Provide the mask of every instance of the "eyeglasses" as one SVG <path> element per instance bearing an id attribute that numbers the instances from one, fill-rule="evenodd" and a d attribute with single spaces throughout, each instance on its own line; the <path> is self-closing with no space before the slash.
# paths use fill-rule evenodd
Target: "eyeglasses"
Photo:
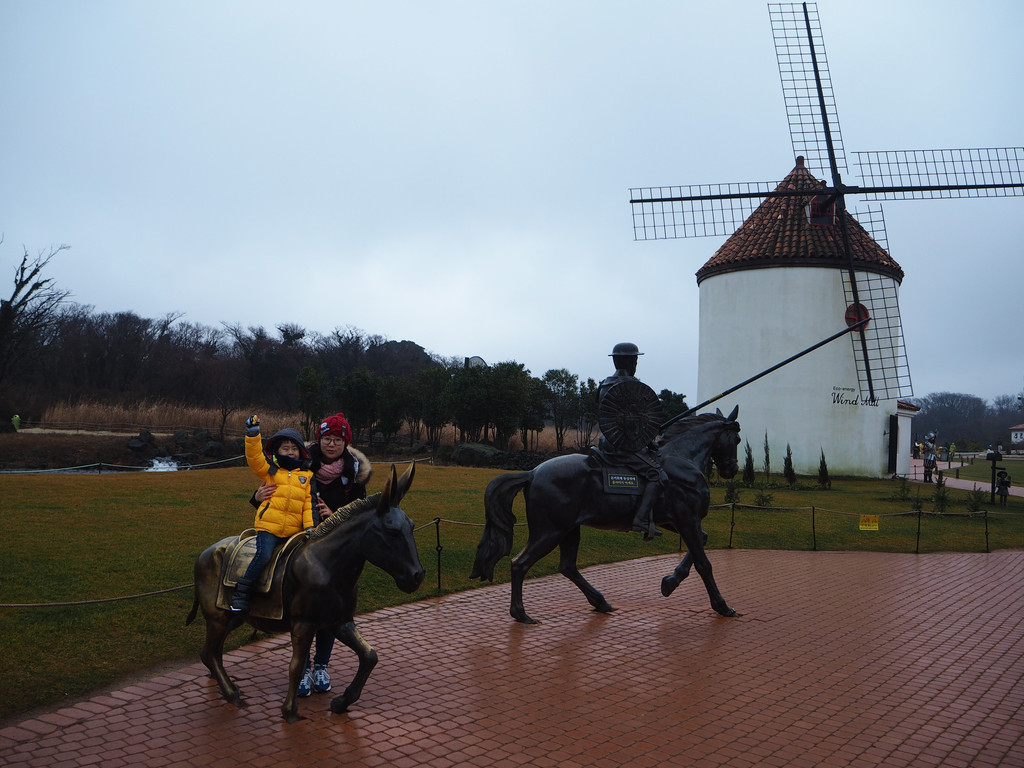
<path id="1" fill-rule="evenodd" d="M 322 444 L 330 445 L 334 445 L 345 444 L 345 439 L 340 437 L 329 437 L 331 436 L 320 439 Z"/>

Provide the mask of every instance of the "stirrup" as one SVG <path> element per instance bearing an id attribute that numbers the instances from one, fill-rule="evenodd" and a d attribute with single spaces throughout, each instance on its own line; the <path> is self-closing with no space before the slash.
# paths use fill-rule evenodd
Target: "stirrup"
<path id="1" fill-rule="evenodd" d="M 633 531 L 642 533 L 645 542 L 651 541 L 655 538 L 662 535 L 661 531 L 657 529 L 653 521 L 653 520 L 645 522 L 641 521 L 634 521 L 631 529 Z"/>

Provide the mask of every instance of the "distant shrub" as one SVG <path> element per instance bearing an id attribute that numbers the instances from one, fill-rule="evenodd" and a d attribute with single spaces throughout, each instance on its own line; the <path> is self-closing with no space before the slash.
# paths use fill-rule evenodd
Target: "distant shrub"
<path id="1" fill-rule="evenodd" d="M 825 457 L 822 448 L 821 453 L 818 475 L 818 484 L 821 489 L 828 490 L 831 488 L 831 482 Z"/>
<path id="2" fill-rule="evenodd" d="M 987 494 L 984 490 L 975 485 L 972 489 L 966 493 L 966 497 L 964 501 L 964 505 L 970 514 L 975 514 L 981 511 Z"/>
<path id="3" fill-rule="evenodd" d="M 741 494 L 739 484 L 734 480 L 728 480 L 724 486 L 725 490 L 724 499 L 724 503 L 728 504 L 739 503 Z"/>
<path id="4" fill-rule="evenodd" d="M 751 447 L 748 440 L 745 444 L 745 460 L 742 475 L 742 482 L 748 486 L 752 485 L 755 481 L 755 473 Z"/>
<path id="5" fill-rule="evenodd" d="M 905 501 L 909 500 L 911 496 L 910 491 L 910 483 L 906 477 L 899 477 L 897 481 L 898 483 L 897 487 L 891 497 L 894 501 Z"/>
<path id="6" fill-rule="evenodd" d="M 935 485 L 931 498 L 933 506 L 933 510 L 938 514 L 944 514 L 947 510 L 951 502 L 949 491 L 941 473 L 937 473 Z"/>
<path id="7" fill-rule="evenodd" d="M 792 488 L 796 486 L 796 474 L 793 465 L 791 447 L 787 442 L 786 455 L 784 459 L 783 470 L 783 474 L 788 485 Z"/>

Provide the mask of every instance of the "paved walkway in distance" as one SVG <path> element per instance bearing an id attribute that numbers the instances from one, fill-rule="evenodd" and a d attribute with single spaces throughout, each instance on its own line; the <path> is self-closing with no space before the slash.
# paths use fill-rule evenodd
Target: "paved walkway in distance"
<path id="1" fill-rule="evenodd" d="M 935 472 L 941 471 L 945 483 L 948 487 L 967 491 L 977 488 L 987 492 L 991 492 L 991 480 L 984 482 L 956 478 L 956 470 L 961 466 L 959 461 L 948 462 L 940 461 Z M 923 483 L 923 459 L 911 459 L 910 481 Z M 1019 478 L 1013 482 L 1008 490 L 1010 496 L 1024 497 L 1024 478 Z M 1015 472 L 1019 474 L 1018 465 L 1024 471 L 1024 465 L 1017 459 L 1012 459 L 1008 465 L 1008 472 L 1012 479 Z M 982 458 L 975 461 L 984 461 Z"/>
<path id="2" fill-rule="evenodd" d="M 226 667 L 242 687 L 248 706 L 239 710 L 223 701 L 199 662 L 0 729 L 0 766 L 60 766 L 210 766 L 321 766 L 613 768 L 663 766 L 873 766 L 1024 766 L 1024 552 L 911 554 L 715 550 L 710 553 L 717 582 L 739 618 L 714 615 L 696 572 L 668 600 L 659 594 L 660 578 L 676 565 L 676 556 L 660 556 L 589 568 L 584 572 L 617 609 L 612 615 L 595 614 L 573 585 L 557 574 L 526 583 L 525 608 L 542 624 L 521 626 L 507 616 L 509 585 L 498 585 L 363 615 L 360 632 L 380 653 L 380 662 L 350 714 L 332 715 L 327 694 L 299 700 L 303 720 L 290 726 L 279 717 L 289 653 L 285 637 L 270 637 L 226 655 Z M 339 645 L 331 664 L 337 694 L 354 671 L 354 657 Z"/>

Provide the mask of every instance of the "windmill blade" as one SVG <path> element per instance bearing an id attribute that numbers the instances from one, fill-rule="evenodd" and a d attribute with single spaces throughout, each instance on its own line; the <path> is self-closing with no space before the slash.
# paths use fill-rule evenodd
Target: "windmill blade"
<path id="1" fill-rule="evenodd" d="M 777 188 L 778 182 L 750 182 L 741 183 L 635 188 L 630 188 L 634 233 L 634 239 L 638 241 L 723 235 L 728 236 Z"/>
<path id="2" fill-rule="evenodd" d="M 839 175 L 846 170 L 845 154 L 817 9 L 814 3 L 795 3 L 791 4 L 769 4 L 769 11 L 790 131 L 794 156 L 804 156 L 807 168 L 819 178 L 831 178 L 836 185 L 840 184 Z"/>
<path id="3" fill-rule="evenodd" d="M 876 151 L 855 153 L 859 176 L 863 180 L 860 189 L 866 200 L 1024 196 L 1024 147 L 1002 148 Z"/>
<path id="4" fill-rule="evenodd" d="M 887 233 L 881 204 L 875 205 L 859 204 L 855 210 L 854 217 L 857 221 L 868 233 L 875 242 L 888 253 Z"/>
<path id="5" fill-rule="evenodd" d="M 835 204 L 848 263 L 844 279 L 849 298 L 848 306 L 860 308 L 864 303 L 861 298 L 847 229 L 845 195 L 847 188 L 843 186 L 842 175 L 845 171 L 845 155 L 817 9 L 814 3 L 768 5 L 794 154 L 803 156 L 805 166 L 813 173 L 830 174 L 836 196 Z M 866 328 L 852 334 L 862 395 L 866 390 L 868 401 L 877 401 L 872 368 L 878 356 L 871 351 Z"/>
<path id="6" fill-rule="evenodd" d="M 866 310 L 863 316 L 870 318 L 860 332 L 851 334 L 851 340 L 861 394 L 877 399 L 905 398 L 914 395 L 899 312 L 897 286 L 889 277 L 854 269 L 843 273 L 843 288 L 848 308 L 858 303 Z M 888 252 L 887 237 L 882 205 L 858 205 L 855 220 L 881 248 Z"/>
<path id="7" fill-rule="evenodd" d="M 896 284 L 890 279 L 877 274 L 857 270 L 856 275 L 856 298 L 849 273 L 843 273 L 844 292 L 849 305 L 860 304 L 867 312 L 862 315 L 871 319 L 859 332 L 851 334 L 852 346 L 861 392 L 873 400 L 911 397 L 913 391 L 900 317 Z"/>

